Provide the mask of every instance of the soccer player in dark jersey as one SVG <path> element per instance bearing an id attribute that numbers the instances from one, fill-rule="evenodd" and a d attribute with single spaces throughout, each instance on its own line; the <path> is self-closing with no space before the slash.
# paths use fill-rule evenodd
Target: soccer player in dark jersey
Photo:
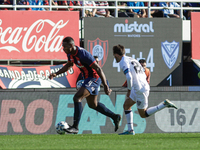
<path id="1" fill-rule="evenodd" d="M 82 104 L 81 102 L 85 97 L 89 107 L 113 119 L 115 126 L 115 132 L 117 131 L 119 127 L 119 123 L 121 119 L 120 115 L 114 113 L 110 110 L 103 104 L 97 101 L 98 92 L 98 88 L 102 81 L 103 87 L 104 85 L 104 90 L 107 95 L 110 95 L 112 90 L 111 90 L 107 84 L 105 75 L 102 69 L 95 60 L 93 56 L 86 50 L 80 47 L 76 46 L 75 45 L 73 38 L 69 37 L 67 37 L 63 39 L 63 44 L 62 42 L 64 52 L 67 54 L 68 60 L 67 64 L 60 69 L 60 70 L 55 73 L 50 74 L 49 78 L 51 79 L 56 76 L 67 71 L 68 70 L 75 64 L 80 70 L 84 76 L 84 82 L 81 87 L 76 93 L 73 98 L 74 104 L 74 120 L 73 125 L 69 128 L 65 130 L 66 132 L 71 133 L 77 134 L 78 132 L 78 125 L 81 117 L 82 109 Z"/>

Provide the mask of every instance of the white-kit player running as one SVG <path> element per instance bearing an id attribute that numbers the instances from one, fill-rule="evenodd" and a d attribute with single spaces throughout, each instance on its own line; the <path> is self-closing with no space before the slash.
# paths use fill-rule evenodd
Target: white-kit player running
<path id="1" fill-rule="evenodd" d="M 127 96 L 123 106 L 125 112 L 126 120 L 127 118 L 128 131 L 118 134 L 121 135 L 125 135 L 129 134 L 133 135 L 135 134 L 133 126 L 133 113 L 131 109 L 132 106 L 136 103 L 137 103 L 137 108 L 140 115 L 143 118 L 149 117 L 149 116 L 166 107 L 172 107 L 177 109 L 177 107 L 171 102 L 167 99 L 163 102 L 155 106 L 148 108 L 148 99 L 150 88 L 149 84 L 146 80 L 146 76 L 141 65 L 137 60 L 127 56 L 125 56 L 125 50 L 124 46 L 120 45 L 117 45 L 113 47 L 113 54 L 118 64 L 118 61 L 120 66 L 120 67 L 125 75 L 126 75 L 128 92 L 127 90 Z"/>

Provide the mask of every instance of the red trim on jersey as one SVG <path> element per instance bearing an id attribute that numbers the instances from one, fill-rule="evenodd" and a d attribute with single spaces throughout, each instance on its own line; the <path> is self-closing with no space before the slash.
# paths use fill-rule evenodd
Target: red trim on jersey
<path id="1" fill-rule="evenodd" d="M 80 68 L 84 71 L 85 77 L 86 78 L 88 78 L 89 74 L 87 69 L 85 68 L 87 67 L 82 67 L 84 68 Z M 76 56 L 77 62 L 77 63 L 79 66 L 83 66 L 81 63 L 79 58 L 77 57 Z"/>
<path id="2" fill-rule="evenodd" d="M 93 72 L 93 76 L 96 78 L 97 78 L 98 81 L 99 76 L 96 71 L 96 70 L 92 68 Z"/>
<path id="3" fill-rule="evenodd" d="M 92 64 L 94 64 L 96 60 L 94 62 L 89 65 L 91 68 Z"/>
<path id="4" fill-rule="evenodd" d="M 92 68 L 93 72 L 93 76 L 98 79 L 99 77 L 99 76 L 96 71 L 96 70 Z M 91 68 L 92 64 L 94 64 L 96 60 L 91 64 L 89 65 Z"/>
<path id="5" fill-rule="evenodd" d="M 72 55 L 70 55 L 70 61 L 68 61 L 74 63 L 74 59 Z"/>

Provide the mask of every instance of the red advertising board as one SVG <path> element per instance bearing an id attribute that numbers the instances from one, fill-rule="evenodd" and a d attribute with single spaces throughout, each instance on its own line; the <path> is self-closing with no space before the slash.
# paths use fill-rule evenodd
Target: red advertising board
<path id="1" fill-rule="evenodd" d="M 191 45 L 192 55 L 192 59 L 200 59 L 200 30 L 199 26 L 200 22 L 200 12 L 192 12 L 191 15 Z"/>
<path id="2" fill-rule="evenodd" d="M 58 71 L 59 69 L 63 67 L 63 65 L 47 66 L 27 67 L 22 67 L 4 66 L 0 65 L 0 89 L 11 89 L 24 88 L 22 89 L 29 88 L 75 88 L 76 86 L 77 79 L 80 73 L 80 70 L 74 65 L 71 69 L 64 73 L 59 75 L 51 80 L 49 78 L 50 73 L 54 73 Z"/>
<path id="3" fill-rule="evenodd" d="M 75 40 L 75 44 L 79 46 L 79 12 L 75 11 L 72 12 L 64 11 L 8 11 L 1 11 L 0 16 L 0 59 L 22 59 L 20 60 L 29 59 L 58 60 L 62 59 L 66 59 L 66 55 L 64 53 L 62 49 L 62 40 L 67 36 L 71 36 Z"/>

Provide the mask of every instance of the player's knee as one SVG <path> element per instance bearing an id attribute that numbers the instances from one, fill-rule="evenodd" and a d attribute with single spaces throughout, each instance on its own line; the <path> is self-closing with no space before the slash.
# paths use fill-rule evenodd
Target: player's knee
<path id="1" fill-rule="evenodd" d="M 131 110 L 132 105 L 130 105 L 126 103 L 125 102 L 123 106 L 124 110 Z"/>
<path id="2" fill-rule="evenodd" d="M 145 111 L 143 112 L 139 112 L 141 118 L 146 118 L 147 116 Z"/>
<path id="3" fill-rule="evenodd" d="M 79 98 L 78 96 L 77 98 L 76 94 L 73 98 L 73 101 L 76 102 L 81 102 Z"/>
<path id="4" fill-rule="evenodd" d="M 89 108 L 94 109 L 97 107 L 95 104 L 90 104 L 88 103 Z"/>
<path id="5" fill-rule="evenodd" d="M 126 104 L 124 102 L 123 107 L 125 111 L 126 109 Z"/>
<path id="6" fill-rule="evenodd" d="M 146 118 L 147 116 L 142 114 L 141 116 L 140 114 L 141 118 Z"/>

